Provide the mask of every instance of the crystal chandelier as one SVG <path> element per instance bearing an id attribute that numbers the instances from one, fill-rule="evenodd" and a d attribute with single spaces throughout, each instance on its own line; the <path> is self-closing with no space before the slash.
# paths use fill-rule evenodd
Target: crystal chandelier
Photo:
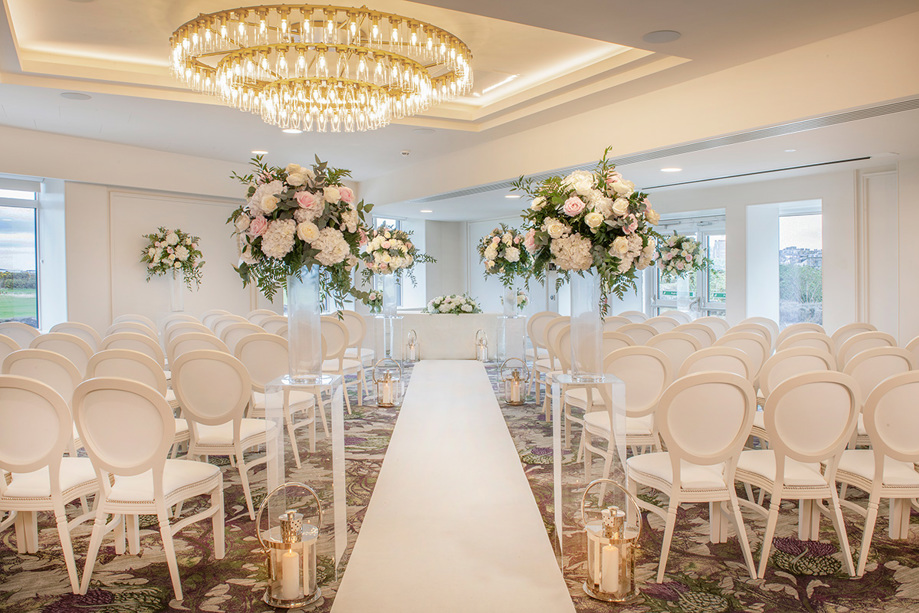
<path id="1" fill-rule="evenodd" d="M 470 92 L 472 85 L 471 53 L 466 45 L 452 34 L 430 24 L 402 16 L 360 8 L 312 5 L 271 5 L 232 9 L 201 15 L 179 27 L 171 36 L 172 72 L 194 90 L 216 96 L 230 106 L 261 115 L 265 122 L 287 129 L 310 131 L 364 131 L 382 127 L 394 120 L 422 112 L 434 105 Z"/>

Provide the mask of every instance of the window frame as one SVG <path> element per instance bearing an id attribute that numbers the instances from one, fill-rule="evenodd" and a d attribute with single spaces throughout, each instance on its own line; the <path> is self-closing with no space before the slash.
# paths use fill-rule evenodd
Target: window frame
<path id="1" fill-rule="evenodd" d="M 30 209 L 33 211 L 34 221 L 33 225 L 35 271 L 36 283 L 36 307 L 35 311 L 36 329 L 41 330 L 41 261 L 40 242 L 39 238 L 40 234 L 40 218 L 39 211 L 40 207 L 39 192 L 30 192 L 34 194 L 33 199 L 0 197 L 0 207 Z"/>

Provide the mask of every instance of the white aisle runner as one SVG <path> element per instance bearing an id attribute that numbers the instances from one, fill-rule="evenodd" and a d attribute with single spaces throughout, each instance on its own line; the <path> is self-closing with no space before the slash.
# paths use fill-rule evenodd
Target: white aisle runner
<path id="1" fill-rule="evenodd" d="M 574 612 L 574 608 L 541 517 L 483 365 L 475 361 L 423 361 L 415 367 L 367 512 L 332 609 L 333 613 L 488 612 Z"/>

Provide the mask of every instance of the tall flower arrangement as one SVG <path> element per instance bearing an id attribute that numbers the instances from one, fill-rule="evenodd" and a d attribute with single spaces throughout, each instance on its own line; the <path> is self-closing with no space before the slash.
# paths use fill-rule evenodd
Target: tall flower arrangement
<path id="1" fill-rule="evenodd" d="M 181 274 L 188 289 L 192 289 L 192 282 L 198 289 L 202 279 L 202 268 L 205 264 L 202 252 L 198 249 L 199 237 L 190 235 L 179 229 L 167 229 L 160 226 L 155 233 L 142 235 L 149 242 L 141 254 L 141 262 L 146 264 L 147 270 L 146 281 L 155 276 L 170 274 L 175 275 Z"/>
<path id="2" fill-rule="evenodd" d="M 434 258 L 419 251 L 417 247 L 411 241 L 411 232 L 391 228 L 382 224 L 371 231 L 364 247 L 364 260 L 366 267 L 363 273 L 365 279 L 370 280 L 374 274 L 388 275 L 393 274 L 399 277 L 405 272 L 415 282 L 412 269 L 417 262 L 436 262 Z"/>
<path id="3" fill-rule="evenodd" d="M 700 270 L 712 262 L 705 255 L 700 242 L 691 237 L 674 234 L 659 243 L 659 258 L 657 264 L 662 272 L 662 279 L 668 282 L 692 272 Z"/>
<path id="4" fill-rule="evenodd" d="M 302 268 L 320 267 L 320 286 L 323 294 L 331 296 L 339 306 L 348 293 L 365 302 L 369 294 L 354 288 L 351 272 L 360 259 L 360 248 L 367 240 L 364 218 L 373 205 L 355 201 L 354 191 L 341 183 L 351 171 L 329 167 L 317 157 L 311 168 L 291 163 L 284 168 L 267 166 L 258 155 L 251 162 L 254 172 L 245 176 L 233 173 L 233 177 L 247 186 L 247 203 L 233 212 L 227 222 L 233 224 L 240 248 L 240 264 L 235 268 L 245 284 L 255 282 L 262 293 L 271 300 L 279 287 L 285 287 L 288 275 L 299 275 Z"/>
<path id="5" fill-rule="evenodd" d="M 531 258 L 529 251 L 523 248 L 524 237 L 516 228 L 510 228 L 504 224 L 501 225 L 480 240 L 477 248 L 481 262 L 485 263 L 485 275 L 498 275 L 503 285 L 508 288 L 512 287 L 516 278 L 522 278 L 528 275 Z"/>
<path id="6" fill-rule="evenodd" d="M 637 272 L 653 264 L 657 256 L 656 247 L 660 236 L 653 228 L 660 220 L 659 214 L 651 207 L 646 194 L 637 190 L 632 182 L 623 178 L 608 157 L 611 148 L 607 148 L 594 171 L 577 170 L 564 177 L 554 176 L 538 182 L 522 177 L 514 183 L 514 189 L 525 193 L 531 198 L 531 207 L 523 213 L 525 232 L 524 247 L 534 256 L 530 274 L 542 281 L 552 265 L 561 272 L 560 280 L 565 279 L 573 272 L 596 270 L 600 279 L 600 290 L 603 296 L 613 293 L 622 298 L 628 288 L 635 289 Z M 602 309 L 607 309 L 605 300 Z"/>

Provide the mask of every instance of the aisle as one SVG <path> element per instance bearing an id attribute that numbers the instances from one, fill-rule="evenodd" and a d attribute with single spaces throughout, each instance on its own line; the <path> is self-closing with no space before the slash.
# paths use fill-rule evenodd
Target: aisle
<path id="1" fill-rule="evenodd" d="M 520 461 L 482 364 L 475 361 L 424 361 L 415 368 L 370 504 L 331 611 L 339 613 L 438 612 L 571 612 L 575 611 Z"/>

